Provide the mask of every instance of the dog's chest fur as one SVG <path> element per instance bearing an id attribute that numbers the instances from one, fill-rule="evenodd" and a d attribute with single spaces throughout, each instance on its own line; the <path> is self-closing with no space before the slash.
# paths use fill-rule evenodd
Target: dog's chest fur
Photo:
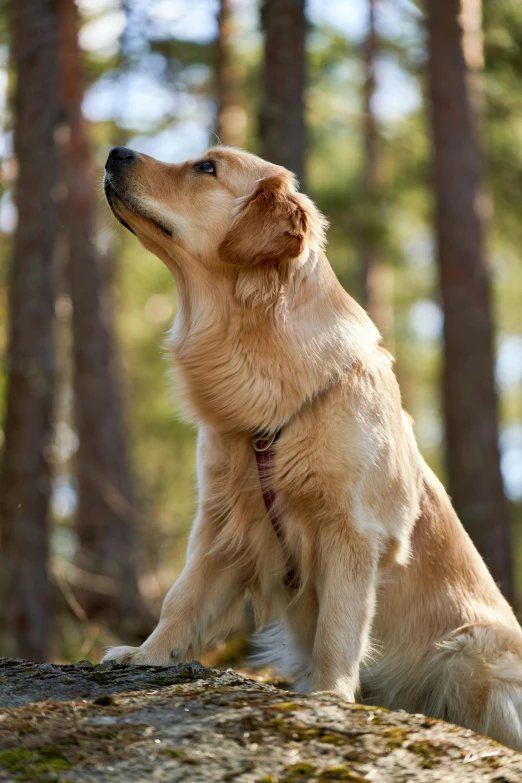
<path id="1" fill-rule="evenodd" d="M 202 490 L 216 510 L 216 544 L 249 564 L 245 571 L 250 581 L 280 580 L 289 559 L 296 564 L 303 584 L 314 584 L 317 548 L 325 535 L 330 539 L 338 538 L 340 545 L 352 535 L 378 539 L 383 558 L 391 555 L 391 561 L 405 562 L 408 556 L 410 532 L 418 511 L 418 495 L 415 450 L 407 421 L 401 428 L 402 416 L 398 399 L 399 426 L 375 393 L 376 380 L 357 373 L 347 376 L 304 406 L 284 428 L 276 445 L 273 472 L 270 482 L 276 498 L 276 507 L 287 548 L 286 556 L 264 505 L 252 442 L 248 435 L 225 436 L 203 426 L 199 452 Z M 385 505 L 379 488 L 382 481 L 387 481 L 389 488 Z M 377 372 L 386 372 L 383 362 Z M 393 437 L 391 431 L 395 426 L 398 431 Z"/>

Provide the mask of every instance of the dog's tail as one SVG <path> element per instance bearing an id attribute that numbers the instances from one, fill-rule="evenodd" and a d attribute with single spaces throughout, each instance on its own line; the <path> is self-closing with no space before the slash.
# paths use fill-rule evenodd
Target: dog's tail
<path id="1" fill-rule="evenodd" d="M 431 654 L 426 672 L 429 685 L 423 712 L 465 726 L 517 750 L 522 750 L 522 635 L 505 626 L 484 623 L 461 627 L 448 638 L 437 645 L 435 652 Z"/>

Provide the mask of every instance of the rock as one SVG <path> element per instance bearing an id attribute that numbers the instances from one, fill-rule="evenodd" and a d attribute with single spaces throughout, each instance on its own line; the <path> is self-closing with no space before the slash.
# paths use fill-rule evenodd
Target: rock
<path id="1" fill-rule="evenodd" d="M 137 667 L 109 664 L 97 667 L 85 661 L 71 666 L 35 664 L 15 659 L 0 659 L 0 782 L 95 783 L 216 783 L 223 780 L 238 783 L 294 783 L 298 781 L 361 781 L 436 781 L 508 783 L 522 782 L 522 755 L 462 728 L 421 716 L 346 703 L 330 695 L 300 696 L 234 673 L 209 669 L 196 662 L 167 667 Z"/>

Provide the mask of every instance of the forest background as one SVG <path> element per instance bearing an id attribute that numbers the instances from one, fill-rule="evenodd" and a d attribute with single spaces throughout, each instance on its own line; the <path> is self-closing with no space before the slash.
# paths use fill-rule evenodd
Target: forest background
<path id="1" fill-rule="evenodd" d="M 0 4 L 0 358 L 0 443 L 2 466 L 0 477 L 0 653 L 63 662 L 99 657 L 104 646 L 120 639 L 131 644 L 151 631 L 164 594 L 183 566 L 186 540 L 195 509 L 194 429 L 178 419 L 163 342 L 176 308 L 176 288 L 166 269 L 115 222 L 104 202 L 100 179 L 110 147 L 124 145 L 173 163 L 198 156 L 217 141 L 243 147 L 289 167 L 331 222 L 327 253 L 344 287 L 369 310 L 394 355 L 405 408 L 412 414 L 421 452 L 450 490 L 460 516 L 515 609 L 522 606 L 522 244 L 522 5 L 514 0 L 449 0 L 438 5 L 436 0 L 265 0 L 262 8 L 253 0 L 4 0 Z M 231 647 L 217 651 L 220 662 L 231 662 Z"/>

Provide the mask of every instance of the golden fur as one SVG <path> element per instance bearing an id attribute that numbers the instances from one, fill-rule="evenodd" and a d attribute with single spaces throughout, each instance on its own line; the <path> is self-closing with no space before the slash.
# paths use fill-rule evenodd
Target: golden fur
<path id="1" fill-rule="evenodd" d="M 112 647 L 103 659 L 161 666 L 193 654 L 231 630 L 240 619 L 246 597 L 251 597 L 261 627 L 273 622 L 264 635 L 264 658 L 292 671 L 302 691 L 332 691 L 351 701 L 356 698 L 395 709 L 424 712 L 468 727 L 522 750 L 522 631 L 458 519 L 443 488 L 419 454 L 408 415 L 404 413 L 390 355 L 380 347 L 380 336 L 368 316 L 340 286 L 323 251 L 326 222 L 309 199 L 298 192 L 290 172 L 242 151 L 220 147 L 207 152 L 217 176 L 199 171 L 192 162 L 168 166 L 142 154 L 130 165 L 113 166 L 106 176 L 106 191 L 113 210 L 172 271 L 179 290 L 179 309 L 169 340 L 187 408 L 199 426 L 198 453 L 199 510 L 191 532 L 185 569 L 166 597 L 158 627 L 140 648 Z M 300 590 L 284 587 L 285 555 L 264 507 L 252 444 L 254 433 L 279 430 L 273 479 L 289 556 L 298 566 Z"/>

